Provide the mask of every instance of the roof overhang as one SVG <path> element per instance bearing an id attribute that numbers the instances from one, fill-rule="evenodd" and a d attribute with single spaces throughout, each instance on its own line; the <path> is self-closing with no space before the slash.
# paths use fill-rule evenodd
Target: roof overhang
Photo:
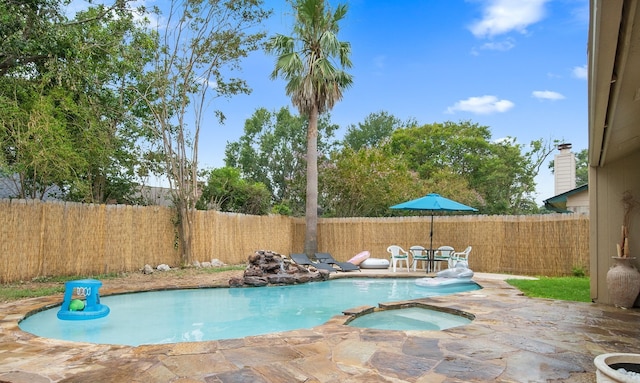
<path id="1" fill-rule="evenodd" d="M 588 49 L 588 77 L 589 81 L 588 92 L 589 114 L 589 165 L 594 166 L 602 166 L 640 150 L 640 26 L 633 25 L 640 22 L 640 7 L 637 0 L 591 0 L 590 25 Z"/>
<path id="2" fill-rule="evenodd" d="M 568 197 L 583 192 L 588 191 L 588 184 L 585 184 L 573 189 L 557 195 L 543 201 L 545 207 L 549 210 L 561 213 L 573 213 L 573 211 L 567 209 L 567 205 Z"/>

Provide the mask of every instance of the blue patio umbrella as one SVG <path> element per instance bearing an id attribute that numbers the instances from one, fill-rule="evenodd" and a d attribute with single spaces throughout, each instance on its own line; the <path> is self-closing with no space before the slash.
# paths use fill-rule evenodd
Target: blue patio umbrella
<path id="1" fill-rule="evenodd" d="M 478 210 L 474 208 L 446 198 L 434 193 L 430 193 L 423 197 L 398 204 L 390 207 L 391 209 L 412 210 L 427 211 L 431 213 L 430 242 L 430 250 L 433 250 L 433 221 L 434 213 L 439 212 L 455 212 L 468 211 L 477 212 Z"/>

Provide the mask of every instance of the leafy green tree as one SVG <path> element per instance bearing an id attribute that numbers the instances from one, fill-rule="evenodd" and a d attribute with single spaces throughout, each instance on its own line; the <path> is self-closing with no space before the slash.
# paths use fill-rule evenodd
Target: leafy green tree
<path id="1" fill-rule="evenodd" d="M 121 11 L 127 1 L 123 1 L 110 7 L 101 6 L 102 13 L 94 19 L 82 19 L 68 20 L 62 6 L 69 3 L 56 0 L 31 0 L 27 1 L 13 0 L 5 0 L 0 3 L 0 72 L 0 76 L 19 72 L 26 76 L 35 73 L 49 63 L 53 57 L 63 61 L 68 58 L 67 54 L 72 54 L 75 48 L 67 37 L 69 28 L 75 25 L 92 22 L 98 19 L 105 17 L 108 13 Z"/>
<path id="2" fill-rule="evenodd" d="M 284 107 L 276 112 L 269 112 L 263 108 L 256 110 L 252 116 L 245 122 L 244 133 L 238 141 L 227 144 L 225 151 L 226 156 L 225 161 L 227 166 L 239 168 L 246 179 L 265 184 L 272 196 L 274 204 L 279 205 L 280 210 L 286 206 L 288 214 L 299 215 L 304 215 L 305 199 L 305 173 L 306 163 L 305 159 L 307 119 L 302 116 L 293 116 L 288 108 Z M 328 153 L 334 145 L 333 135 L 339 126 L 330 123 L 328 114 L 324 114 L 318 121 L 318 149 L 320 153 Z"/>
<path id="3" fill-rule="evenodd" d="M 223 211 L 257 215 L 263 215 L 269 213 L 270 199 L 270 194 L 263 183 L 251 183 L 241 178 L 239 170 L 234 168 L 226 167 L 210 170 L 206 185 L 202 188 L 202 193 L 197 205 L 198 209 L 210 209 Z"/>
<path id="4" fill-rule="evenodd" d="M 133 10 L 126 7 L 126 1 L 118 2 L 112 6 L 96 5 L 76 14 L 73 20 L 67 19 L 58 2 L 33 0 L 29 2 L 6 2 L 0 5 L 0 17 L 3 21 L 0 61 L 0 108 L 3 112 L 0 122 L 0 135 L 3 139 L 1 167 L 4 174 L 18 174 L 19 183 L 15 188 L 20 197 L 42 198 L 48 189 L 56 186 L 66 199 L 90 202 L 101 202 L 111 198 L 122 200 L 134 193 L 132 175 L 137 155 L 133 146 L 139 136 L 135 116 L 127 107 L 130 96 L 126 90 L 150 56 L 143 42 L 149 36 L 135 20 Z"/>
<path id="5" fill-rule="evenodd" d="M 421 178 L 429 178 L 432 173 L 444 168 L 449 168 L 456 174 L 462 175 L 475 171 L 480 165 L 480 157 L 489 155 L 490 133 L 488 128 L 466 121 L 458 124 L 451 122 L 429 124 L 401 129 L 394 131 L 391 138 L 390 145 L 392 153 L 405 155 L 412 169 L 419 172 Z"/>
<path id="6" fill-rule="evenodd" d="M 81 187 L 69 188 L 68 199 L 94 202 L 115 201 L 121 203 L 137 203 L 141 201 L 135 196 L 138 189 L 136 168 L 139 167 L 141 150 L 137 143 L 142 139 L 149 137 L 149 132 L 145 130 L 141 121 L 149 112 L 134 106 L 140 101 L 134 88 L 147 87 L 148 83 L 140 70 L 151 61 L 156 46 L 153 42 L 153 33 L 149 32 L 145 21 L 138 21 L 137 14 L 144 9 L 125 8 L 126 2 L 116 3 L 111 7 L 97 6 L 78 13 L 76 17 L 82 23 L 72 23 L 67 28 L 75 42 L 76 49 L 58 73 L 78 73 L 82 76 L 68 75 L 68 88 L 77 90 L 80 95 L 74 97 L 77 102 L 85 107 L 84 116 L 77 120 L 80 145 L 76 144 L 84 158 L 90 158 L 87 171 L 79 175 Z"/>
<path id="7" fill-rule="evenodd" d="M 0 96 L 0 119 L 3 148 L 4 174 L 9 175 L 17 174 L 15 188 L 16 196 L 23 198 L 43 198 L 54 185 L 70 185 L 76 177 L 74 172 L 86 169 L 87 163 L 75 149 L 73 137 L 66 124 L 64 115 L 72 112 L 64 107 L 68 98 L 59 92 L 54 92 L 50 95 L 39 95 L 29 89 L 29 84 L 17 85 L 15 88 L 3 81 L 2 88 L 14 90 L 13 98 Z M 76 109 L 76 105 L 69 102 L 70 109 Z"/>
<path id="8" fill-rule="evenodd" d="M 535 208 L 533 193 L 535 189 L 535 178 L 540 166 L 551 150 L 549 145 L 540 140 L 532 142 L 529 146 L 530 150 L 525 152 L 525 145 L 517 144 L 514 138 L 509 138 L 496 142 L 491 141 L 490 128 L 466 121 L 458 123 L 449 122 L 429 124 L 418 127 L 399 129 L 393 132 L 390 143 L 391 152 L 397 155 L 401 154 L 406 158 L 411 169 L 419 173 L 420 177 L 425 180 L 434 179 L 440 172 L 440 177 L 445 174 L 449 177 L 462 177 L 469 189 L 475 191 L 475 201 L 466 201 L 471 205 L 478 208 L 485 214 L 518 214 L 529 212 Z M 444 194 L 444 190 L 439 188 L 436 190 Z"/>
<path id="9" fill-rule="evenodd" d="M 348 127 L 343 140 L 344 146 L 349 147 L 357 151 L 362 148 L 371 148 L 379 145 L 390 137 L 393 131 L 402 126 L 403 122 L 399 119 L 391 115 L 384 111 L 369 114 L 366 118 L 364 122 L 356 125 L 351 125 Z M 410 126 L 410 122 L 405 125 Z"/>
<path id="10" fill-rule="evenodd" d="M 588 150 L 584 149 L 576 153 L 576 185 L 581 186 L 588 183 L 588 175 L 589 171 L 588 160 Z"/>
<path id="11" fill-rule="evenodd" d="M 515 139 L 510 137 L 492 144 L 493 157 L 486 159 L 483 166 L 477 176 L 482 182 L 477 184 L 477 189 L 488 202 L 485 214 L 529 214 L 540 213 L 534 199 L 535 187 L 535 178 L 539 171 L 541 165 L 553 150 L 553 144 L 542 140 L 534 140 L 528 145 L 518 144 Z"/>
<path id="12" fill-rule="evenodd" d="M 477 192 L 471 189 L 464 178 L 451 174 L 450 169 L 446 168 L 435 171 L 429 179 L 422 179 L 416 172 L 411 170 L 408 163 L 402 154 L 394 155 L 390 154 L 388 144 L 371 148 L 363 148 L 357 151 L 347 147 L 338 152 L 333 153 L 330 160 L 321 169 L 323 206 L 328 207 L 324 215 L 337 216 L 365 216 L 370 217 L 413 215 L 417 213 L 388 209 L 392 205 L 423 196 L 431 192 L 437 192 L 446 197 L 451 198 L 466 204 L 476 204 L 479 198 Z"/>
<path id="13" fill-rule="evenodd" d="M 158 25 L 156 33 L 158 37 L 156 55 L 149 69 L 145 74 L 151 85 L 146 89 L 138 88 L 139 94 L 144 101 L 144 106 L 153 117 L 145 121 L 156 139 L 153 143 L 164 161 L 164 174 L 168 180 L 174 205 L 177 213 L 177 226 L 182 262 L 189 265 L 193 257 L 192 245 L 193 216 L 198 198 L 198 145 L 207 106 L 215 99 L 251 92 L 245 80 L 233 76 L 235 70 L 240 69 L 241 60 L 251 52 L 258 49 L 266 34 L 258 30 L 270 12 L 263 10 L 261 0 L 231 0 L 217 1 L 193 0 L 189 1 L 171 0 L 168 5 L 169 12 L 164 17 L 166 25 Z M 224 122 L 223 110 L 212 111 L 216 119 L 207 123 L 211 124 Z"/>
<path id="14" fill-rule="evenodd" d="M 294 0 L 293 7 L 296 19 L 293 29 L 293 36 L 277 35 L 270 38 L 266 49 L 277 56 L 277 61 L 271 78 L 283 77 L 286 82 L 286 94 L 291 97 L 293 105 L 298 108 L 301 115 L 308 117 L 306 163 L 306 211 L 305 215 L 306 227 L 304 252 L 311 255 L 317 251 L 318 185 L 317 141 L 318 133 L 318 119 L 319 115 L 332 109 L 336 102 L 342 100 L 343 90 L 352 84 L 352 76 L 343 70 L 352 66 L 350 59 L 351 47 L 349 43 L 338 41 L 339 23 L 347 13 L 347 5 L 338 5 L 333 14 L 324 0 Z"/>
<path id="15" fill-rule="evenodd" d="M 434 172 L 429 179 L 420 179 L 425 186 L 426 192 L 421 194 L 413 193 L 410 198 L 417 198 L 428 193 L 437 193 L 444 197 L 449 198 L 470 206 L 479 207 L 483 205 L 483 200 L 476 190 L 472 189 L 465 178 L 453 173 L 450 168 L 443 168 Z M 401 210 L 394 210 L 395 213 L 401 212 Z"/>
<path id="16" fill-rule="evenodd" d="M 425 182 L 419 179 L 416 173 L 409 170 L 406 162 L 399 156 L 391 156 L 382 147 L 363 148 L 357 151 L 347 146 L 341 151 L 332 155 L 330 161 L 321 167 L 322 191 L 322 205 L 325 209 L 324 215 L 342 217 L 366 217 L 385 216 L 391 214 L 389 207 L 400 202 L 425 194 L 428 190 Z"/>

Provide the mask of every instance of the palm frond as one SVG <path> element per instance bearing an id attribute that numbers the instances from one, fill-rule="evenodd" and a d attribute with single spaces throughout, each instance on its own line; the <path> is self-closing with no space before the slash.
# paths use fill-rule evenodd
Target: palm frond
<path id="1" fill-rule="evenodd" d="M 278 56 L 271 78 L 282 78 L 287 81 L 285 89 L 287 95 L 291 97 L 292 102 L 304 115 L 314 109 L 321 113 L 333 108 L 336 102 L 341 100 L 343 90 L 352 84 L 352 77 L 343 70 L 351 67 L 352 63 L 349 57 L 351 53 L 351 45 L 347 42 L 341 42 L 337 35 L 339 28 L 338 22 L 346 16 L 347 5 L 339 5 L 333 13 L 325 0 L 295 0 L 293 4 L 296 17 L 292 37 L 277 34 L 268 40 L 267 51 Z"/>

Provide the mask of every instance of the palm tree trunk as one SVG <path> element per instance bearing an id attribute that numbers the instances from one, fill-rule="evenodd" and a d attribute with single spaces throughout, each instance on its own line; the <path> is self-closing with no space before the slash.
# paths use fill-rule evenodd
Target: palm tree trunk
<path id="1" fill-rule="evenodd" d="M 307 134 L 307 152 L 306 157 L 307 161 L 306 208 L 305 219 L 306 223 L 305 240 L 305 245 L 304 252 L 311 257 L 316 253 L 318 248 L 317 243 L 318 204 L 318 168 L 317 159 L 318 155 L 317 150 L 318 124 L 318 110 L 315 105 L 309 116 L 309 122 Z"/>

